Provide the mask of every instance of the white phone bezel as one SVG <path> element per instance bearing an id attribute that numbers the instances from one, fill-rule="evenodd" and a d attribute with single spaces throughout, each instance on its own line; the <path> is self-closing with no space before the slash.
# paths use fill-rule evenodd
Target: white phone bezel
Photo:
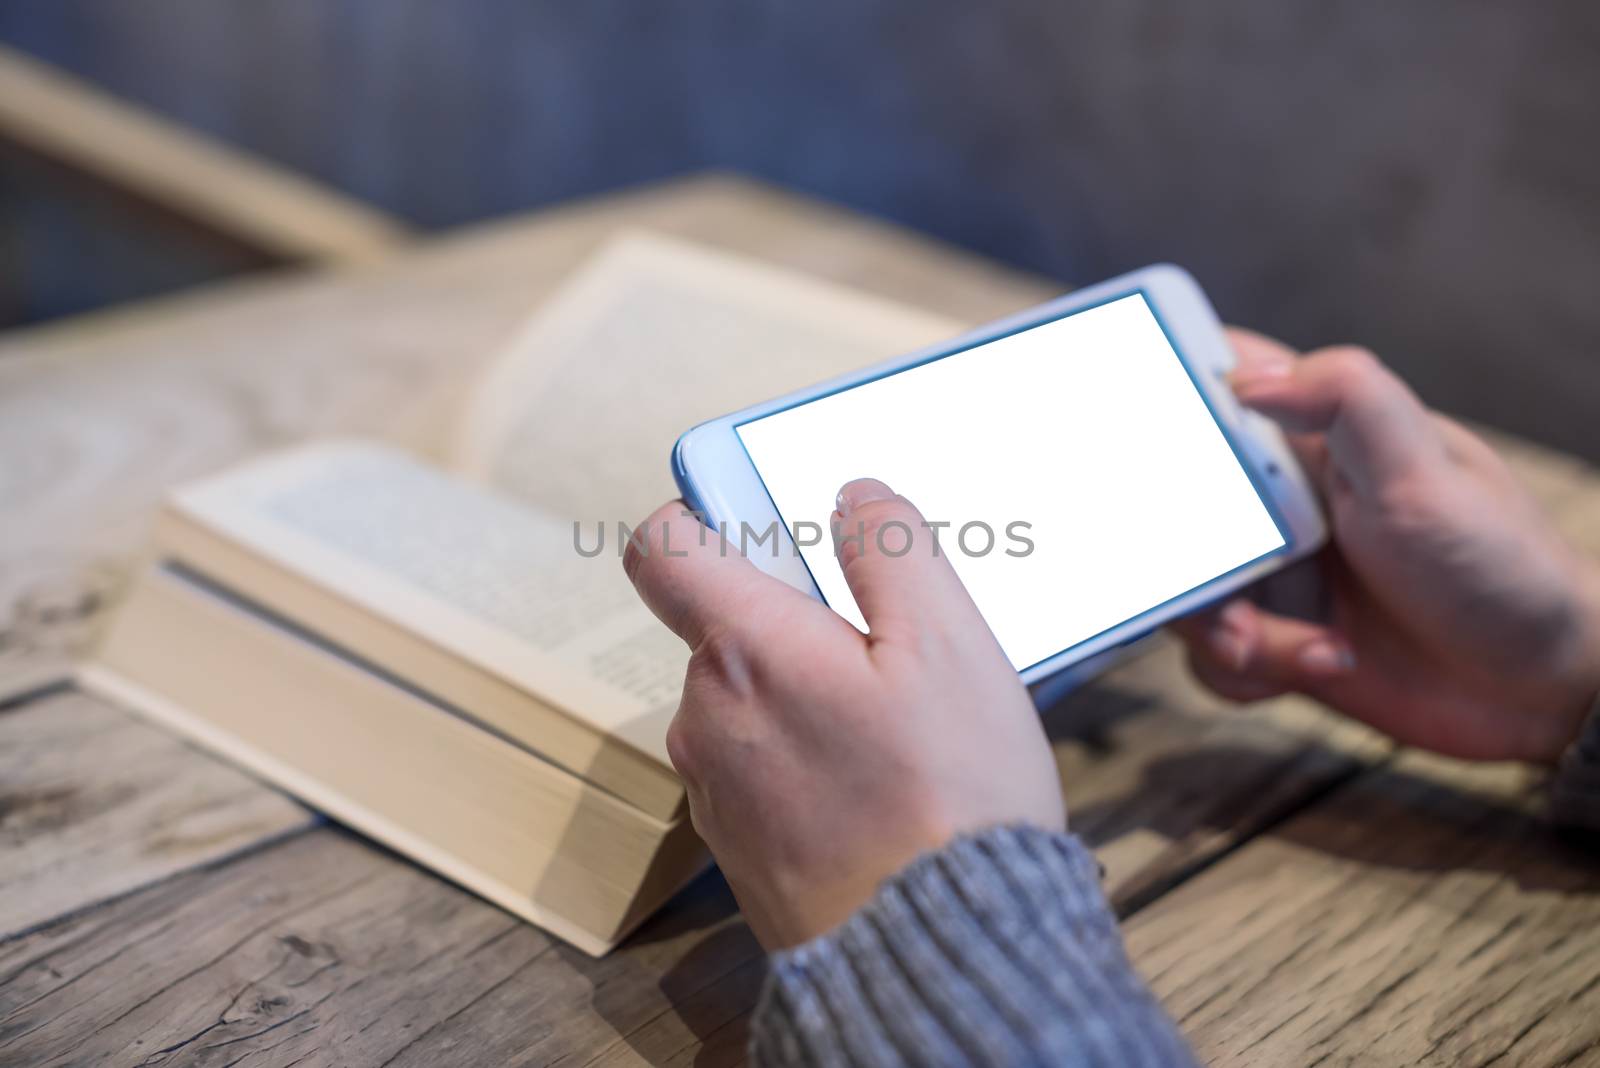
<path id="1" fill-rule="evenodd" d="M 1165 623 L 1220 599 L 1316 551 L 1326 541 L 1326 528 L 1314 489 L 1275 423 L 1239 406 L 1225 380 L 1235 358 L 1216 313 L 1196 281 L 1183 269 L 1165 263 L 1131 272 L 986 325 L 951 340 L 875 364 L 698 425 L 680 437 L 671 455 L 674 476 L 686 502 L 711 524 L 736 533 L 744 522 L 758 532 L 777 526 L 779 545 L 750 555 L 755 566 L 818 599 L 823 600 L 735 429 L 740 424 L 922 363 L 941 358 L 1135 292 L 1143 292 L 1196 385 L 1287 530 L 1287 547 L 1164 603 L 1020 672 L 1023 682 L 1032 684 L 1139 639 Z"/>

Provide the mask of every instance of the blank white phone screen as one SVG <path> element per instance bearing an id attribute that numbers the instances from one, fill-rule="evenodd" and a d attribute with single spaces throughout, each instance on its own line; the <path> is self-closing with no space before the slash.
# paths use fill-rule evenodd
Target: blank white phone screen
<path id="1" fill-rule="evenodd" d="M 1021 671 L 1285 546 L 1285 537 L 1140 291 L 1103 304 L 737 426 L 737 432 L 787 528 L 809 522 L 828 532 L 838 488 L 855 477 L 877 477 L 918 506 L 1009 659 Z M 824 533 L 819 544 L 799 550 L 827 603 L 863 631 L 868 629 L 833 556 L 832 538 Z M 903 532 L 889 530 L 883 544 L 892 552 L 904 547 Z"/>

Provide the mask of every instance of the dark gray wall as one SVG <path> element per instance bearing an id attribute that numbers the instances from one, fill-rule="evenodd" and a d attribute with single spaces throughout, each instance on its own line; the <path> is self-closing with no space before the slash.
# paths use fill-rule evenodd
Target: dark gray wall
<path id="1" fill-rule="evenodd" d="M 1065 280 L 1086 281 L 1163 258 L 1195 270 L 1227 316 L 1307 345 L 1358 339 L 1380 350 L 1438 404 L 1600 459 L 1595 417 L 1600 396 L 1600 114 L 1600 6 L 1590 1 L 1416 0 L 1406 3 L 1140 0 L 1088 3 L 820 0 L 807 4 L 754 0 L 271 0 L 0 0 L 0 37 L 201 128 L 310 173 L 427 226 L 442 226 L 706 165 L 732 166 L 890 217 Z"/>

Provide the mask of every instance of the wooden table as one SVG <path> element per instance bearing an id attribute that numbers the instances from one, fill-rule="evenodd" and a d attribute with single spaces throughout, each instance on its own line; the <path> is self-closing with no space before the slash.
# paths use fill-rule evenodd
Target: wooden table
<path id="1" fill-rule="evenodd" d="M 484 228 L 360 269 L 275 276 L 12 336 L 0 353 L 0 1064 L 406 1065 L 739 1063 L 764 962 L 717 875 L 703 877 L 610 958 L 593 961 L 134 717 L 74 690 L 64 673 L 115 598 L 162 487 L 265 447 L 325 432 L 358 431 L 433 450 L 463 382 L 555 284 L 614 228 L 637 224 L 746 252 L 977 322 L 1044 299 L 1055 287 L 881 224 L 737 179 L 709 176 L 602 199 Z M 1206 1061 L 1222 1064 L 1600 1064 L 1600 857 L 1556 839 L 1529 810 L 1533 774 L 1514 766 L 1468 767 L 1403 751 L 1298 699 L 1235 709 L 1197 690 L 1170 645 L 1119 670 L 1049 715 L 1074 826 L 1097 848 L 1134 957 Z M 1571 533 L 1600 548 L 1600 476 L 1571 460 L 1505 441 L 1514 462 Z"/>

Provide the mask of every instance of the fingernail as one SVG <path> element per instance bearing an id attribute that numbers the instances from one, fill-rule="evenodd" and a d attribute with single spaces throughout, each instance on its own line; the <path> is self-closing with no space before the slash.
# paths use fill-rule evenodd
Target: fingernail
<path id="1" fill-rule="evenodd" d="M 1346 673 L 1355 667 L 1355 657 L 1350 648 L 1342 643 L 1324 639 L 1319 639 L 1310 643 L 1299 652 L 1297 659 L 1301 668 L 1309 673 L 1319 675 L 1333 675 Z"/>
<path id="2" fill-rule="evenodd" d="M 896 496 L 893 490 L 883 482 L 870 478 L 854 479 L 842 487 L 836 498 L 836 507 L 841 516 L 848 516 L 855 510 L 873 501 L 892 499 Z"/>

